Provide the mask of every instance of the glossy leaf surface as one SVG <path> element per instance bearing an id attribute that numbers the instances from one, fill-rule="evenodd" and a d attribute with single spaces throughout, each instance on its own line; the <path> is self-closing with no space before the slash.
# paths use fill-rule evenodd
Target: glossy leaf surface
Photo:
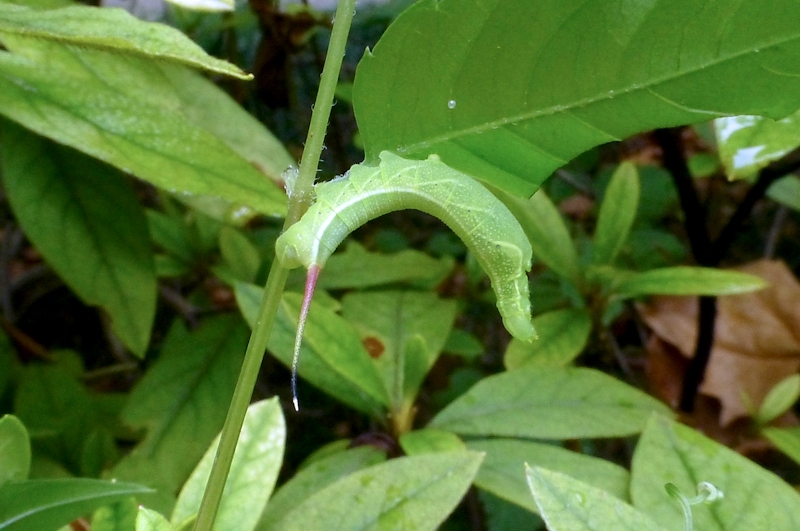
<path id="1" fill-rule="evenodd" d="M 86 6 L 73 6 L 49 10 L 33 10 L 0 1 L 0 33 L 8 33 L 31 39 L 38 39 L 74 45 L 84 48 L 93 48 L 178 62 L 184 65 L 244 79 L 251 79 L 252 75 L 247 74 L 231 63 L 209 56 L 196 44 L 180 31 L 167 25 L 139 20 L 122 9 L 99 9 Z"/>
<path id="2" fill-rule="evenodd" d="M 744 178 L 752 176 L 771 162 L 780 158 L 800 145 L 800 113 L 795 113 L 779 120 L 774 120 L 757 116 L 736 116 L 717 119 L 714 123 L 719 154 L 729 178 Z"/>
<path id="3" fill-rule="evenodd" d="M 559 446 L 518 439 L 480 439 L 467 442 L 467 447 L 471 450 L 487 453 L 475 480 L 475 485 L 533 512 L 539 512 L 527 488 L 525 472 L 525 465 L 542 466 L 568 475 L 607 492 L 622 500 L 628 500 L 629 473 L 619 466 L 607 461 L 567 450 Z"/>
<path id="4" fill-rule="evenodd" d="M 148 345 L 156 307 L 156 276 L 146 220 L 132 188 L 118 171 L 82 154 L 33 134 L 15 124 L 3 120 L 1 126 L 3 183 L 14 212 L 26 234 L 53 269 L 87 304 L 100 306 L 110 314 L 113 329 L 126 346 L 142 358 Z"/>
<path id="5" fill-rule="evenodd" d="M 587 149 L 649 129 L 703 121 L 726 115 L 761 114 L 780 119 L 800 107 L 800 93 L 795 89 L 800 47 L 800 6 L 792 0 L 772 2 L 769 9 L 754 3 L 733 3 L 723 0 L 698 3 L 691 0 L 655 0 L 623 3 L 576 0 L 423 0 L 403 12 L 359 65 L 353 92 L 353 101 L 368 160 L 374 160 L 381 150 L 391 150 L 410 158 L 422 158 L 436 152 L 447 164 L 520 196 L 530 196 L 550 173 Z"/>
<path id="6" fill-rule="evenodd" d="M 464 435 L 519 437 L 549 439 L 614 437 L 631 435 L 640 432 L 652 412 L 668 413 L 666 406 L 642 392 L 599 371 L 583 368 L 550 368 L 525 367 L 485 378 L 445 408 L 431 421 L 430 426 Z"/>
<path id="7" fill-rule="evenodd" d="M 635 506 L 651 515 L 668 529 L 680 528 L 683 522 L 683 514 L 679 504 L 664 491 L 664 484 L 672 482 L 686 497 L 694 496 L 699 482 L 709 482 L 723 492 L 724 498 L 711 503 L 692 506 L 695 528 L 710 531 L 725 531 L 759 529 L 769 529 L 773 531 L 787 531 L 800 528 L 800 495 L 789 485 L 773 473 L 762 468 L 748 459 L 687 427 L 659 417 L 650 420 L 637 445 L 632 464 L 631 496 Z"/>
<path id="8" fill-rule="evenodd" d="M 540 512 L 551 531 L 664 531 L 678 527 L 665 528 L 658 525 L 646 514 L 628 504 L 621 501 L 605 491 L 589 485 L 567 475 L 537 467 L 528 467 L 526 473 L 530 488 Z"/>
<path id="9" fill-rule="evenodd" d="M 274 487 L 282 463 L 286 434 L 286 426 L 277 398 L 255 402 L 249 406 L 239 438 L 225 487 L 225 491 L 215 519 L 214 529 L 222 531 L 235 529 L 239 531 L 251 531 L 255 528 L 261 514 L 265 507 Z M 183 487 L 171 517 L 172 524 L 176 526 L 196 514 L 199 509 L 219 443 L 218 436 Z"/>
<path id="10" fill-rule="evenodd" d="M 306 531 L 323 528 L 327 531 L 377 531 L 385 529 L 402 529 L 408 531 L 433 531 L 458 504 L 475 476 L 482 457 L 479 453 L 460 451 L 399 458 L 354 473 L 322 489 L 297 507 L 282 520 L 276 531 Z"/>
<path id="11" fill-rule="evenodd" d="M 0 531 L 22 531 L 56 529 L 89 512 L 100 506 L 116 502 L 131 496 L 150 492 L 146 487 L 128 483 L 103 481 L 85 478 L 33 480 L 9 483 L 0 488 Z"/>
<path id="12" fill-rule="evenodd" d="M 168 191 L 219 196 L 235 204 L 244 204 L 266 215 L 282 215 L 285 210 L 285 194 L 275 183 L 214 134 L 215 128 L 207 128 L 207 120 L 183 99 L 189 96 L 173 86 L 176 81 L 196 74 L 173 74 L 180 66 L 154 62 L 144 58 L 88 49 L 73 48 L 54 42 L 0 34 L 0 39 L 9 51 L 0 53 L 0 113 L 40 134 L 89 154 Z M 228 96 L 218 90 L 209 89 L 203 92 L 203 104 L 213 106 L 216 101 L 227 110 L 232 107 Z M 196 77 L 195 83 L 209 83 Z M 246 114 L 241 108 L 237 115 Z"/>

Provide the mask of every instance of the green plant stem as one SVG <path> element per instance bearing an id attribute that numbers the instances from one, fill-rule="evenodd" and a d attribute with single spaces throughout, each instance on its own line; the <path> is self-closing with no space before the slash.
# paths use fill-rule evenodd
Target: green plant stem
<path id="1" fill-rule="evenodd" d="M 275 260 L 268 277 L 258 319 L 250 338 L 240 374 L 222 431 L 218 449 L 194 527 L 194 531 L 211 531 L 223 493 L 236 445 L 257 378 L 289 271 Z M 336 86 L 355 7 L 356 0 L 340 0 L 336 13 L 327 56 L 322 74 L 298 177 L 290 196 L 287 216 L 284 229 L 295 223 L 307 209 L 313 198 L 313 186 L 317 171 Z"/>

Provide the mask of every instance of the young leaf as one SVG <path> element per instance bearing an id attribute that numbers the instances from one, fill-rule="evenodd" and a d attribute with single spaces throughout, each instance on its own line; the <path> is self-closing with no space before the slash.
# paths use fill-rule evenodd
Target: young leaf
<path id="1" fill-rule="evenodd" d="M 123 420 L 132 428 L 147 429 L 147 435 L 132 452 L 115 467 L 112 474 L 119 478 L 132 478 L 144 482 L 156 480 L 159 487 L 174 491 L 185 481 L 221 427 L 235 386 L 247 340 L 247 328 L 238 316 L 224 315 L 206 319 L 201 327 L 190 333 L 179 320 L 170 328 L 159 358 L 134 388 L 122 415 Z M 147 469 L 155 469 L 159 476 L 153 477 Z"/>
<path id="2" fill-rule="evenodd" d="M 414 430 L 401 435 L 398 442 L 406 455 L 419 455 L 428 453 L 432 453 L 465 450 L 467 448 L 462 440 L 456 435 L 446 431 L 426 428 L 419 430 Z"/>
<path id="3" fill-rule="evenodd" d="M 540 260 L 558 275 L 578 286 L 581 282 L 582 274 L 576 249 L 568 230 L 558 210 L 542 189 L 528 199 L 522 199 L 498 190 L 492 191 L 504 202 L 518 220 L 529 239 L 532 247 L 534 256 Z"/>
<path id="4" fill-rule="evenodd" d="M 277 398 L 254 403 L 249 406 L 237 444 L 233 460 L 225 486 L 225 494 L 219 507 L 214 526 L 220 530 L 253 531 L 274 487 L 282 462 L 286 433 L 285 424 Z M 171 517 L 171 523 L 176 526 L 196 514 L 199 509 L 219 443 L 219 436 L 211 445 L 182 489 Z"/>
<path id="5" fill-rule="evenodd" d="M 767 190 L 767 196 L 771 199 L 779 203 L 789 207 L 800 212 L 800 179 L 794 175 L 788 175 L 773 183 Z"/>
<path id="6" fill-rule="evenodd" d="M 583 368 L 550 368 L 525 367 L 485 378 L 439 413 L 428 426 L 464 435 L 519 437 L 548 439 L 615 437 L 632 435 L 641 431 L 652 412 L 668 413 L 668 408 L 655 399 L 636 389 L 599 371 Z"/>
<path id="7" fill-rule="evenodd" d="M 305 467 L 281 487 L 269 501 L 256 529 L 260 531 L 272 531 L 280 528 L 284 525 L 283 520 L 299 505 L 314 494 L 331 484 L 358 471 L 385 461 L 386 457 L 385 453 L 371 446 L 361 446 L 322 458 Z"/>
<path id="8" fill-rule="evenodd" d="M 768 529 L 772 531 L 787 531 L 800 529 L 800 494 L 776 475 L 762 468 L 748 459 L 691 429 L 655 415 L 647 424 L 634 454 L 632 466 L 631 496 L 635 507 L 651 515 L 669 529 L 679 529 L 685 520 L 681 506 L 665 492 L 664 485 L 671 482 L 683 493 L 695 493 L 698 482 L 709 482 L 722 492 L 725 497 L 713 503 L 696 505 L 691 508 L 696 530 L 727 531 L 750 529 Z"/>
<path id="9" fill-rule="evenodd" d="M 771 389 L 764 399 L 755 417 L 755 421 L 760 424 L 767 424 L 789 410 L 800 397 L 800 375 L 794 374 L 784 379 Z"/>
<path id="10" fill-rule="evenodd" d="M 19 419 L 12 415 L 4 415 L 0 420 L 0 486 L 12 481 L 20 481 L 28 478 L 31 461 L 31 448 L 29 435 L 25 427 Z"/>
<path id="11" fill-rule="evenodd" d="M 714 296 L 740 294 L 765 288 L 766 282 L 760 277 L 745 273 L 710 268 L 683 266 L 675 266 L 626 275 L 618 282 L 614 289 L 615 296 L 625 299 L 646 295 L 705 295 Z"/>
<path id="12" fill-rule="evenodd" d="M 761 430 L 761 434 L 771 441 L 779 450 L 788 456 L 797 463 L 800 464 L 800 428 L 786 428 L 782 429 L 769 427 Z"/>
<path id="13" fill-rule="evenodd" d="M 592 263 L 597 264 L 612 264 L 627 239 L 636 215 L 639 201 L 640 185 L 638 173 L 635 165 L 630 162 L 625 162 L 618 167 L 607 186 L 598 218 L 592 245 Z"/>
<path id="14" fill-rule="evenodd" d="M 143 357 L 148 345 L 156 306 L 156 278 L 152 252 L 145 217 L 132 189 L 119 172 L 82 154 L 33 134 L 10 122 L 2 120 L 0 130 L 3 139 L 1 155 L 3 183 L 14 212 L 26 234 L 61 278 L 88 304 L 100 306 L 110 314 L 114 332 L 137 356 Z"/>
<path id="15" fill-rule="evenodd" d="M 655 128 L 703 121 L 724 115 L 761 114 L 778 119 L 800 108 L 800 93 L 795 89 L 796 55 L 800 46 L 800 6 L 793 0 L 777 0 L 766 10 L 756 3 L 740 4 L 719 0 L 699 4 L 691 0 L 635 2 L 620 10 L 619 4 L 578 0 L 422 0 L 399 16 L 359 65 L 353 89 L 353 104 L 369 162 L 383 150 L 393 150 L 413 159 L 437 153 L 445 163 L 519 196 L 530 196 L 554 170 L 591 147 Z"/>
<path id="16" fill-rule="evenodd" d="M 584 309 L 564 309 L 541 314 L 533 319 L 533 324 L 539 334 L 538 340 L 528 343 L 513 339 L 509 344 L 504 356 L 504 362 L 506 369 L 511 370 L 526 366 L 547 367 L 560 367 L 569 364 L 574 358 L 580 354 L 586 345 L 592 328 L 591 316 Z"/>
<path id="17" fill-rule="evenodd" d="M 46 40 L 82 47 L 172 61 L 188 66 L 247 80 L 253 77 L 232 64 L 208 55 L 203 49 L 178 30 L 163 24 L 141 21 L 122 9 L 101 9 L 85 6 L 74 6 L 42 11 L 0 2 L 0 36 L 4 33 L 15 35 L 28 39 Z"/>
<path id="18" fill-rule="evenodd" d="M 538 467 L 528 467 L 526 471 L 529 486 L 540 512 L 550 531 L 665 531 L 646 514 L 612 496 L 605 491 L 588 485 L 559 472 L 554 472 Z"/>
<path id="19" fill-rule="evenodd" d="M 476 486 L 534 512 L 539 512 L 526 486 L 525 469 L 526 464 L 546 466 L 551 470 L 563 473 L 601 489 L 624 501 L 628 499 L 629 473 L 619 466 L 607 461 L 567 450 L 559 446 L 516 439 L 480 439 L 467 442 L 467 447 L 471 450 L 486 453 L 485 457 L 475 481 Z"/>
<path id="20" fill-rule="evenodd" d="M 102 160 L 168 191 L 220 196 L 234 203 L 246 205 L 263 214 L 282 215 L 285 211 L 285 194 L 277 185 L 206 128 L 195 112 L 183 111 L 185 94 L 175 90 L 170 71 L 181 66 L 157 63 L 137 56 L 122 56 L 104 51 L 69 47 L 59 43 L 35 39 L 27 39 L 0 33 L 0 39 L 11 52 L 0 53 L 0 113 L 36 132 Z M 213 108 L 214 99 L 227 110 L 232 106 L 222 91 L 206 91 L 203 102 Z"/>
<path id="21" fill-rule="evenodd" d="M 771 162 L 780 158 L 800 145 L 800 112 L 796 112 L 780 120 L 774 120 L 757 116 L 737 116 L 721 118 L 714 121 L 716 136 L 720 157 L 725 167 L 728 178 L 744 178 L 752 176 Z"/>
<path id="22" fill-rule="evenodd" d="M 123 500 L 131 496 L 151 492 L 148 488 L 136 484 L 103 481 L 85 478 L 70 478 L 66 479 L 31 480 L 8 483 L 0 487 L 0 531 L 22 531 L 56 529 L 101 506 Z"/>
<path id="23" fill-rule="evenodd" d="M 391 396 L 393 408 L 397 408 L 413 400 L 422 382 L 444 346 L 456 316 L 456 304 L 452 301 L 444 300 L 429 292 L 394 291 L 351 293 L 342 300 L 342 314 L 359 333 L 365 345 L 377 347 L 369 353 L 372 360 L 378 369 L 387 392 Z M 418 344 L 412 346 L 411 341 L 416 335 L 421 339 Z"/>
<path id="24" fill-rule="evenodd" d="M 173 531 L 174 529 L 167 519 L 159 513 L 142 506 L 139 509 L 136 519 L 136 527 L 135 531 Z"/>
<path id="25" fill-rule="evenodd" d="M 401 529 L 409 531 L 434 531 L 459 502 L 474 478 L 482 458 L 478 453 L 459 451 L 400 458 L 359 471 L 329 485 L 304 501 L 282 519 L 279 525 L 271 528 L 277 531 L 305 531 L 318 528 L 324 522 L 325 531 L 353 531 L 369 529 Z"/>

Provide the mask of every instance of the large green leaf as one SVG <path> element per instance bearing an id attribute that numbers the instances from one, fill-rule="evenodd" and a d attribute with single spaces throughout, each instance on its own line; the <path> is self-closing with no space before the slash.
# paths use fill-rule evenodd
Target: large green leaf
<path id="1" fill-rule="evenodd" d="M 253 531 L 273 490 L 282 461 L 286 436 L 286 427 L 277 397 L 254 403 L 249 406 L 239 437 L 225 487 L 225 494 L 219 506 L 213 529 L 221 530 Z M 172 525 L 176 526 L 195 515 L 200 507 L 219 443 L 219 436 L 210 447 L 182 489 L 171 518 Z"/>
<path id="2" fill-rule="evenodd" d="M 723 0 L 652 0 L 620 3 L 579 0 L 422 0 L 401 14 L 359 65 L 352 97 L 368 160 L 375 160 L 380 150 L 391 150 L 413 159 L 436 153 L 448 164 L 520 196 L 530 196 L 552 171 L 591 147 L 649 129 L 708 120 L 724 115 L 757 114 L 780 118 L 800 108 L 800 93 L 796 89 L 800 43 L 800 4 L 793 0 L 776 0 L 766 10 L 761 3 Z"/>
<path id="3" fill-rule="evenodd" d="M 123 176 L 118 171 L 84 155 L 33 134 L 13 123 L 2 119 L 0 130 L 3 140 L 1 154 L 3 183 L 10 203 L 27 236 L 59 275 L 86 303 L 102 307 L 111 316 L 112 328 L 126 346 L 142 358 L 148 345 L 156 307 L 156 275 L 146 219 L 133 191 Z"/>
<path id="4" fill-rule="evenodd" d="M 12 415 L 4 415 L 0 420 L 0 486 L 9 482 L 27 479 L 29 473 L 31 461 L 31 450 L 30 439 L 25 427 L 19 419 Z"/>
<path id="5" fill-rule="evenodd" d="M 591 315 L 584 309 L 564 309 L 545 313 L 534 318 L 532 322 L 539 334 L 539 338 L 531 342 L 524 342 L 513 338 L 510 342 L 504 355 L 504 363 L 507 369 L 511 370 L 526 366 L 565 366 L 581 353 L 588 341 L 592 326 Z"/>
<path id="6" fill-rule="evenodd" d="M 269 501 L 257 527 L 258 531 L 271 531 L 284 525 L 283 520 L 299 505 L 316 492 L 341 479 L 360 470 L 385 461 L 386 457 L 385 453 L 371 446 L 363 446 L 334 454 L 318 460 L 304 468 L 281 487 Z"/>
<path id="7" fill-rule="evenodd" d="M 56 42 L 25 38 L 0 33 L 0 39 L 9 51 L 0 51 L 0 113 L 40 134 L 84 152 L 169 191 L 218 196 L 268 215 L 282 215 L 285 211 L 285 195 L 278 185 L 231 147 L 236 137 L 220 134 L 221 124 L 210 125 L 209 111 L 219 106 L 222 112 L 231 113 L 235 107 L 223 92 L 208 88 L 200 93 L 205 111 L 198 111 L 189 91 L 176 88 L 189 78 L 193 85 L 210 84 L 193 73 L 175 73 L 181 66 L 156 62 L 143 57 L 120 55 L 105 51 L 72 47 Z M 238 115 L 247 114 L 240 109 L 228 118 L 233 122 L 253 122 Z"/>
<path id="8" fill-rule="evenodd" d="M 665 531 L 665 529 L 678 529 L 678 527 L 661 528 L 646 514 L 612 496 L 607 492 L 592 486 L 559 472 L 555 472 L 539 467 L 528 467 L 526 471 L 529 486 L 538 507 L 550 531 Z"/>
<path id="9" fill-rule="evenodd" d="M 668 413 L 668 408 L 655 399 L 636 389 L 599 371 L 583 368 L 553 368 L 523 367 L 518 369 L 485 378 L 439 413 L 431 422 L 430 426 L 466 435 L 521 437 L 547 439 L 614 437 L 636 434 L 641 431 L 652 412 Z"/>
<path id="10" fill-rule="evenodd" d="M 709 482 L 722 492 L 724 497 L 712 503 L 692 506 L 695 529 L 706 531 L 740 531 L 762 529 L 773 531 L 787 531 L 800 529 L 800 495 L 779 477 L 739 454 L 687 427 L 659 417 L 650 420 L 639 441 L 632 462 L 631 496 L 636 507 L 650 514 L 669 529 L 679 529 L 684 519 L 680 504 L 664 491 L 665 483 L 672 483 L 687 497 L 694 496 L 699 482 Z"/>
<path id="11" fill-rule="evenodd" d="M 85 478 L 71 478 L 67 479 L 37 480 L 9 483 L 0 488 L 0 531 L 52 530 L 67 524 L 74 519 L 101 506 L 123 500 L 131 496 L 149 492 L 149 488 L 129 483 L 103 481 Z"/>
<path id="12" fill-rule="evenodd" d="M 364 342 L 373 347 L 371 352 L 372 360 L 378 369 L 387 393 L 391 397 L 393 409 L 413 400 L 422 382 L 444 346 L 456 315 L 456 303 L 438 298 L 434 293 L 406 291 L 382 291 L 378 292 L 358 292 L 347 295 L 342 301 L 342 314 L 358 332 Z M 418 348 L 410 343 L 415 336 L 421 340 Z"/>
<path id="13" fill-rule="evenodd" d="M 188 66 L 243 79 L 252 79 L 253 75 L 247 74 L 234 65 L 208 55 L 188 37 L 176 29 L 159 23 L 144 22 L 117 8 L 101 9 L 84 6 L 73 6 L 43 11 L 0 2 L 0 32 L 18 35 L 28 39 L 38 39 L 70 44 L 85 48 L 93 48 L 178 62 Z"/>
<path id="14" fill-rule="evenodd" d="M 795 113 L 780 120 L 774 120 L 757 116 L 738 116 L 721 118 L 714 121 L 716 136 L 720 157 L 725 167 L 727 176 L 732 179 L 751 177 L 760 169 L 766 166 L 771 162 L 780 158 L 800 145 L 800 113 Z"/>
<path id="15" fill-rule="evenodd" d="M 399 458 L 359 471 L 331 484 L 310 497 L 288 514 L 275 529 L 282 531 L 376 531 L 382 530 L 433 531 L 456 506 L 473 480 L 482 458 L 479 453 L 460 451 Z"/>
<path id="16" fill-rule="evenodd" d="M 200 328 L 190 333 L 181 322 L 175 322 L 164 343 L 160 356 L 133 390 L 122 414 L 123 420 L 133 428 L 147 429 L 147 434 L 130 455 L 121 461 L 113 471 L 115 477 L 140 481 L 173 492 L 184 482 L 221 428 L 241 365 L 248 335 L 246 326 L 237 315 L 225 315 L 206 319 Z"/>
<path id="17" fill-rule="evenodd" d="M 477 486 L 533 512 L 538 512 L 536 505 L 527 488 L 525 473 L 525 465 L 540 466 L 569 475 L 612 494 L 621 500 L 628 500 L 629 473 L 623 468 L 608 461 L 570 451 L 558 446 L 517 439 L 481 439 L 467 442 L 467 446 L 470 450 L 484 452 L 486 455 L 475 480 Z"/>

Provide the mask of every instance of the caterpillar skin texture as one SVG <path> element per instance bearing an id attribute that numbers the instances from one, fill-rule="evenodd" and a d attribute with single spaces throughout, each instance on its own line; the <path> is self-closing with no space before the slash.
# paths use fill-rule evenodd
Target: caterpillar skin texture
<path id="1" fill-rule="evenodd" d="M 516 338 L 528 342 L 537 336 L 531 323 L 530 304 L 527 273 L 530 269 L 532 254 L 531 246 L 521 226 L 505 205 L 474 179 L 451 168 L 433 157 L 423 161 L 407 160 L 388 152 L 382 152 L 379 166 L 353 166 L 347 177 L 315 186 L 317 200 L 299 221 L 277 239 L 276 255 L 286 268 L 324 266 L 327 259 L 350 233 L 368 221 L 390 212 L 405 209 L 418 209 L 439 218 L 464 241 L 489 277 L 505 327 Z"/>

